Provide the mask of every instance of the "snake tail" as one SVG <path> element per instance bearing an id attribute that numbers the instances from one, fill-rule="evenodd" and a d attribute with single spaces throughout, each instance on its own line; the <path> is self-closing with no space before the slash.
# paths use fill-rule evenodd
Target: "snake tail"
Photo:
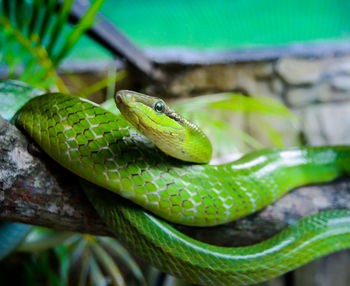
<path id="1" fill-rule="evenodd" d="M 104 190 L 97 190 L 94 185 L 84 182 L 84 188 L 93 204 L 100 215 L 121 241 L 130 249 L 149 263 L 162 270 L 184 280 L 201 285 L 249 285 L 267 280 L 285 273 L 321 256 L 350 247 L 350 210 L 329 211 L 310 216 L 302 219 L 297 223 L 287 228 L 277 235 L 265 241 L 251 246 L 239 247 L 223 247 L 211 245 L 195 240 L 183 234 L 164 221 L 149 214 L 140 208 Z"/>

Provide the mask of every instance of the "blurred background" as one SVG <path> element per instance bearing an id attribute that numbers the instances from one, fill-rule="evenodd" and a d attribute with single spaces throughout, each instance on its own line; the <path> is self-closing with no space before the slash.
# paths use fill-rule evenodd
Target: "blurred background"
<path id="1" fill-rule="evenodd" d="M 197 123 L 209 136 L 214 146 L 214 163 L 227 162 L 255 149 L 303 145 L 346 144 L 350 141 L 350 42 L 350 0 L 300 0 L 172 1 L 108 0 L 104 1 L 0 0 L 0 79 L 19 79 L 39 89 L 66 92 L 102 103 L 106 107 L 113 108 L 112 97 L 117 89 L 131 89 L 164 98 L 186 117 Z M 190 285 L 159 272 L 130 254 L 114 239 L 69 233 L 63 233 L 41 228 L 34 228 L 17 250 L 1 261 L 0 285 L 16 281 L 16 285 Z M 350 263 L 350 252 L 341 252 L 313 262 L 293 272 L 260 285 L 302 286 L 307 285 L 350 285 L 350 274 L 347 270 Z M 234 223 L 218 229 L 186 231 L 198 239 L 221 245 L 237 245 L 256 242 L 267 237 L 281 225 L 270 231 L 261 231 L 267 224 L 258 226 L 254 233 L 242 234 L 243 223 Z M 321 194 L 315 193 L 314 204 L 323 203 Z M 305 214 L 303 205 L 294 209 L 298 215 Z M 280 209 L 275 218 L 288 211 Z"/>
<path id="2" fill-rule="evenodd" d="M 325 0 L 294 1 L 290 0 L 280 1 L 267 0 L 261 1 L 246 1 L 242 0 L 230 1 L 221 0 L 216 2 L 205 0 L 200 2 L 194 1 L 162 1 L 158 0 L 146 1 L 106 1 L 100 10 L 102 14 L 129 37 L 137 45 L 147 50 L 181 49 L 186 50 L 232 50 L 282 46 L 286 46 L 297 43 L 339 43 L 348 41 L 350 31 L 349 24 L 349 2 L 344 0 L 333 1 Z M 69 58 L 104 58 L 108 56 L 100 46 L 83 36 L 71 54 Z"/>

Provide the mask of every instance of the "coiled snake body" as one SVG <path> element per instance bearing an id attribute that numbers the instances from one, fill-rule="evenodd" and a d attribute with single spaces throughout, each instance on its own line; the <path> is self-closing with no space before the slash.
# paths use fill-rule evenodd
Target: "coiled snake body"
<path id="1" fill-rule="evenodd" d="M 268 205 L 293 188 L 305 184 L 329 181 L 350 172 L 350 146 L 306 147 L 264 150 L 253 152 L 232 163 L 217 166 L 198 164 L 208 162 L 211 155 L 210 143 L 199 129 L 167 107 L 163 101 L 124 90 L 116 96 L 117 106 L 132 125 L 121 116 L 115 115 L 88 101 L 61 94 L 46 94 L 30 100 L 15 116 L 17 125 L 24 130 L 54 159 L 65 167 L 83 178 L 113 192 L 106 191 L 87 182 L 83 183 L 86 192 L 93 205 L 117 236 L 139 255 L 160 269 L 183 279 L 204 285 L 244 285 L 256 283 L 282 274 L 320 256 L 338 250 L 350 247 L 350 210 L 329 211 L 305 218 L 268 240 L 252 246 L 232 248 L 213 246 L 194 240 L 174 229 L 171 225 L 112 193 L 114 192 L 159 216 L 171 222 L 197 226 L 204 226 L 222 224 L 249 214 Z M 159 148 L 154 146 L 148 139 L 135 130 L 132 124 L 149 137 Z M 160 149 L 179 159 L 173 158 L 163 153 Z"/>

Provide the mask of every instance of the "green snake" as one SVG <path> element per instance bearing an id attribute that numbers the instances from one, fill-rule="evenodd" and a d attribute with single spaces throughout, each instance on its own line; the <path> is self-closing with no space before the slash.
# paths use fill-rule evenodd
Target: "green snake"
<path id="1" fill-rule="evenodd" d="M 86 180 L 82 183 L 88 198 L 113 232 L 132 250 L 145 260 L 163 271 L 185 280 L 203 285 L 244 285 L 256 283 L 278 276 L 320 256 L 342 249 L 350 247 L 350 210 L 340 210 L 324 212 L 303 219 L 270 239 L 252 246 L 240 247 L 218 247 L 194 240 L 175 229 L 165 221 L 196 226 L 208 226 L 222 224 L 245 216 L 266 206 L 297 186 L 313 183 L 326 182 L 350 172 L 350 146 L 301 147 L 282 149 L 259 150 L 246 155 L 236 161 L 221 165 L 208 165 L 212 151 L 209 140 L 199 128 L 180 116 L 160 99 L 129 91 L 119 91 L 115 97 L 117 105 L 123 116 L 114 114 L 89 101 L 58 93 L 46 94 L 33 98 L 20 109 L 15 116 L 15 123 L 36 141 L 46 153 L 63 166 Z"/>

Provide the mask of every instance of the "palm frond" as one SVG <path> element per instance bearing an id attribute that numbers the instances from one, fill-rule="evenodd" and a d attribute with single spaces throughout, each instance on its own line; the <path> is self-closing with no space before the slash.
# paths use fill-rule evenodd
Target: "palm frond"
<path id="1" fill-rule="evenodd" d="M 94 17 L 105 0 L 95 0 L 80 21 L 72 27 L 68 22 L 68 17 L 74 1 L 70 0 L 58 1 L 60 0 L 34 0 L 30 1 L 18 0 L 13 1 L 9 0 L 0 0 L 1 4 L 0 15 L 0 65 L 7 68 L 7 73 L 1 77 L 19 79 L 37 87 L 45 88 L 50 87 L 53 83 L 60 91 L 66 91 L 65 87 L 56 72 L 56 68 L 67 55 L 79 39 L 82 34 L 93 25 Z"/>
<path id="2" fill-rule="evenodd" d="M 108 274 L 111 279 L 111 284 L 114 286 L 122 286 L 126 285 L 122 274 L 118 267 L 114 262 L 110 255 L 98 244 L 94 243 L 90 245 L 90 246 L 93 252 L 100 263 Z"/>

